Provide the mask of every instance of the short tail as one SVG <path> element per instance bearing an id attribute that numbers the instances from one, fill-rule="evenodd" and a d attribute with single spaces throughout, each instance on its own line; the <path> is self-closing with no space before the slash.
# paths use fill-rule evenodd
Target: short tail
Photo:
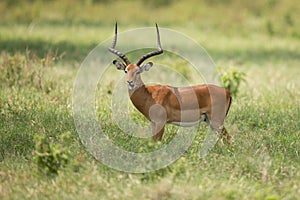
<path id="1" fill-rule="evenodd" d="M 232 96 L 230 95 L 229 103 L 226 113 L 226 117 L 228 113 L 231 106 L 232 100 Z"/>

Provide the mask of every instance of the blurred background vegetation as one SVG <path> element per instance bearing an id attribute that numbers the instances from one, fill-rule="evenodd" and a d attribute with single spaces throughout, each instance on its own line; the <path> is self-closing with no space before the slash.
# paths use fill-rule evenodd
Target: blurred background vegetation
<path id="1" fill-rule="evenodd" d="M 300 19 L 300 2 L 292 0 L 248 0 L 244 1 L 234 0 L 225 0 L 221 1 L 215 0 L 187 0 L 183 1 L 167 0 L 127 0 L 125 1 L 117 0 L 16 0 L 4 0 L 0 2 L 0 21 L 2 24 L 21 23 L 29 23 L 74 24 L 80 24 L 100 26 L 109 24 L 112 25 L 117 19 L 121 24 L 130 25 L 152 25 L 155 21 L 164 26 L 196 26 L 204 29 L 223 30 L 227 33 L 234 31 L 245 33 L 250 32 L 266 32 L 271 35 L 287 35 L 299 38 L 300 36 Z"/>
<path id="2" fill-rule="evenodd" d="M 111 25 L 116 19 L 124 24 L 134 25 L 138 24 L 149 25 L 153 25 L 154 22 L 158 22 L 164 26 L 176 25 L 181 26 L 187 26 L 192 25 L 203 28 L 209 27 L 213 29 L 227 30 L 230 29 L 237 29 L 242 32 L 255 31 L 267 31 L 268 34 L 273 34 L 290 35 L 296 37 L 300 37 L 299 19 L 300 15 L 299 11 L 300 5 L 299 1 L 287 0 L 248 0 L 244 1 L 234 0 L 225 0 L 221 1 L 215 0 L 187 0 L 183 1 L 167 0 L 130 0 L 126 1 L 116 0 L 66 0 L 62 1 L 56 0 L 3 0 L 0 4 L 0 22 L 8 24 L 17 22 L 20 23 L 47 23 L 58 24 L 62 23 L 71 25 L 74 24 L 85 24 L 89 25 L 93 24 L 97 26 L 105 24 Z"/>
<path id="3" fill-rule="evenodd" d="M 4 0 L 0 2 L 0 51 L 13 53 L 21 51 L 25 54 L 26 48 L 40 56 L 46 56 L 50 48 L 60 54 L 66 53 L 65 59 L 81 61 L 88 52 L 100 42 L 112 35 L 113 26 L 116 20 L 120 23 L 120 31 L 146 26 L 153 26 L 156 21 L 161 27 L 175 29 L 184 33 L 195 39 L 207 48 L 214 57 L 227 55 L 226 59 L 237 55 L 242 59 L 252 59 L 265 59 L 254 52 L 233 52 L 227 44 L 217 38 L 241 38 L 243 43 L 247 42 L 251 46 L 252 41 L 258 38 L 264 41 L 268 38 L 290 38 L 296 41 L 300 39 L 300 16 L 300 2 L 292 0 L 253 0 L 249 1 L 229 0 L 218 1 L 214 0 L 187 0 L 183 1 L 167 0 L 130 0 L 124 1 L 116 0 Z M 263 52 L 263 56 L 269 53 L 275 56 L 289 54 L 293 57 L 300 56 L 291 49 L 285 51 L 271 52 Z M 237 43 L 242 43 L 236 39 Z"/>

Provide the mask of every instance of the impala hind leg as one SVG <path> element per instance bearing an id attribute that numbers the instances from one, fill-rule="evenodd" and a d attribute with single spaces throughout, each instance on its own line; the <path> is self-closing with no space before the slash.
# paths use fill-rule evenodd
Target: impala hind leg
<path id="1" fill-rule="evenodd" d="M 215 133 L 216 133 L 219 138 L 223 144 L 224 139 L 226 143 L 229 144 L 231 143 L 231 137 L 224 126 L 224 122 L 225 118 L 226 115 L 223 113 L 216 114 L 216 115 L 217 116 L 212 119 L 211 113 L 209 112 L 205 114 L 206 118 L 205 116 L 204 121 L 209 125 L 211 130 Z M 219 117 L 222 116 L 223 116 L 224 114 L 224 117 Z"/>
<path id="2" fill-rule="evenodd" d="M 223 125 L 223 129 L 222 127 L 220 138 L 223 143 L 223 140 L 227 141 L 225 142 L 229 144 L 231 143 L 231 137 L 224 126 Z"/>
<path id="3" fill-rule="evenodd" d="M 213 132 L 217 134 L 217 135 L 223 144 L 224 139 L 226 142 L 226 143 L 230 144 L 231 142 L 231 137 L 224 126 L 223 123 L 219 123 L 213 122 L 209 120 L 207 120 L 208 125 L 209 123 L 210 128 Z"/>

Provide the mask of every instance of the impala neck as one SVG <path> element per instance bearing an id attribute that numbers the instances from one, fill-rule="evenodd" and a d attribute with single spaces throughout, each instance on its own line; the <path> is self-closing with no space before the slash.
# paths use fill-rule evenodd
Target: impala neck
<path id="1" fill-rule="evenodd" d="M 128 90 L 130 97 L 134 94 L 133 93 L 140 89 L 142 88 L 140 87 L 144 88 L 145 84 L 144 86 L 144 83 L 141 78 L 141 75 L 137 75 L 136 77 L 135 84 L 135 88 L 133 89 L 128 89 Z"/>
<path id="2" fill-rule="evenodd" d="M 142 81 L 140 79 L 139 86 L 135 88 L 137 89 L 129 90 L 129 95 L 132 102 L 137 109 L 148 119 L 150 119 L 149 116 L 149 106 L 153 105 L 151 93 L 149 92 L 147 88 Z"/>

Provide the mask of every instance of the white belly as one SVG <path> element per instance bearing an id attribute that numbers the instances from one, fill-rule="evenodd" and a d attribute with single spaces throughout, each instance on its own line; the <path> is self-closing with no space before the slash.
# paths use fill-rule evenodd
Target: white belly
<path id="1" fill-rule="evenodd" d="M 172 124 L 184 127 L 189 127 L 198 125 L 200 121 L 195 121 L 197 122 L 171 122 L 171 124 Z"/>

